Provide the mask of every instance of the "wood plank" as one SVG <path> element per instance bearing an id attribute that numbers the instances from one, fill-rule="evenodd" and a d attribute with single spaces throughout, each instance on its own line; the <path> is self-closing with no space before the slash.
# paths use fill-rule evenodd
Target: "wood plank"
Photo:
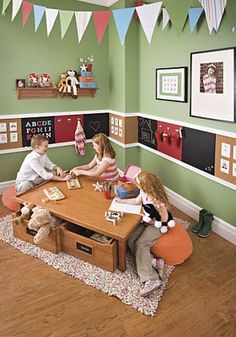
<path id="1" fill-rule="evenodd" d="M 234 337 L 236 329 L 235 315 L 236 311 L 236 275 L 235 271 L 236 259 L 236 253 L 235 246 L 213 233 L 205 240 L 190 232 L 194 248 L 192 257 L 174 270 L 155 317 L 145 316 L 114 298 L 110 297 L 87 285 L 50 267 L 37 259 L 23 254 L 4 243 L 0 241 L 0 285 L 1 289 L 0 306 L 0 336 L 9 337 L 40 337 L 44 336 L 53 337 L 86 337 L 145 337 L 178 337 L 183 336 L 206 337 Z M 196 224 L 193 220 L 173 207 L 173 215 L 191 221 L 191 225 Z M 4 216 L 10 212 L 0 204 L 0 216 Z"/>

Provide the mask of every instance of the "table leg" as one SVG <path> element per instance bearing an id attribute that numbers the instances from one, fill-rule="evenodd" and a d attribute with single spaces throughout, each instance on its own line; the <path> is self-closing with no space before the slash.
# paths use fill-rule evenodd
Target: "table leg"
<path id="1" fill-rule="evenodd" d="M 118 243 L 118 266 L 119 270 L 124 271 L 126 270 L 126 240 L 119 240 Z"/>

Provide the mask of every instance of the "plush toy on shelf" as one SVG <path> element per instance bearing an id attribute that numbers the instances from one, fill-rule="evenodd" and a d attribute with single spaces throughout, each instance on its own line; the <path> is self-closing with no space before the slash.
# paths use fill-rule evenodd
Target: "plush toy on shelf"
<path id="1" fill-rule="evenodd" d="M 41 74 L 39 78 L 39 83 L 40 87 L 50 87 L 51 85 L 51 79 L 49 74 L 45 73 L 46 74 Z"/>
<path id="2" fill-rule="evenodd" d="M 175 227 L 175 222 L 170 212 L 168 210 L 168 218 L 167 222 L 163 222 L 161 221 L 161 217 L 157 209 L 151 204 L 142 205 L 146 214 L 143 216 L 143 221 L 147 223 L 149 223 L 153 222 L 154 226 L 157 228 L 159 228 L 160 232 L 164 234 L 165 233 L 167 232 L 169 228 L 171 228 Z"/>
<path id="3" fill-rule="evenodd" d="M 66 81 L 67 75 L 66 73 L 62 73 L 60 76 L 60 80 L 57 85 L 58 89 L 58 90 L 62 95 L 66 94 L 67 90 L 67 85 Z"/>
<path id="4" fill-rule="evenodd" d="M 79 83 L 77 79 L 77 74 L 75 70 L 70 69 L 67 73 L 68 75 L 66 79 L 66 84 L 67 92 L 70 94 L 72 94 L 72 98 L 76 98 L 78 97 L 77 90 L 77 86 Z"/>
<path id="5" fill-rule="evenodd" d="M 28 223 L 28 228 L 29 228 L 38 232 L 37 233 L 34 237 L 34 240 L 33 238 L 35 244 L 39 244 L 40 243 L 47 238 L 51 230 L 51 229 L 55 230 L 57 226 L 63 221 L 51 215 L 50 211 L 46 209 L 41 208 L 40 206 L 37 206 L 32 209 L 33 213 Z"/>
<path id="6" fill-rule="evenodd" d="M 39 83 L 39 75 L 38 75 L 35 73 L 30 73 L 28 77 L 28 86 L 31 87 L 38 87 Z"/>

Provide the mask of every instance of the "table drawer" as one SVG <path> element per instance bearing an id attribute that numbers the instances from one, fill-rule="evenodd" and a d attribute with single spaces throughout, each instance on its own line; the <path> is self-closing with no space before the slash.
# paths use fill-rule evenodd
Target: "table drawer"
<path id="1" fill-rule="evenodd" d="M 114 272 L 117 266 L 117 242 L 118 241 L 114 240 L 110 243 L 101 243 L 94 240 L 90 238 L 74 232 L 70 230 L 66 223 L 60 227 L 61 239 L 61 250 L 66 253 L 72 255 L 88 262 L 109 271 Z"/>
<path id="2" fill-rule="evenodd" d="M 27 227 L 28 220 L 24 220 L 18 223 L 16 223 L 13 219 L 13 235 L 18 238 L 32 244 L 49 251 L 56 254 L 60 252 L 61 251 L 60 238 L 60 233 L 59 228 L 54 229 L 56 230 L 51 230 L 51 231 L 46 239 L 41 243 L 37 245 L 34 243 L 33 238 L 36 234 L 37 232 Z"/>

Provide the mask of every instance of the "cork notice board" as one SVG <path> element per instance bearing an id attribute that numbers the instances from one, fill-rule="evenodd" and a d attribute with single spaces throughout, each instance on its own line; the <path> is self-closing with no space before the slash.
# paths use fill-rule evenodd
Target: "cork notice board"
<path id="1" fill-rule="evenodd" d="M 7 149 L 17 148 L 22 146 L 21 124 L 21 119 L 17 119 L 11 118 L 13 119 L 0 119 L 0 150 Z"/>
<path id="2" fill-rule="evenodd" d="M 231 183 L 236 185 L 236 138 L 227 137 L 225 136 L 217 135 L 216 138 L 215 164 L 215 176 L 216 176 Z"/>

